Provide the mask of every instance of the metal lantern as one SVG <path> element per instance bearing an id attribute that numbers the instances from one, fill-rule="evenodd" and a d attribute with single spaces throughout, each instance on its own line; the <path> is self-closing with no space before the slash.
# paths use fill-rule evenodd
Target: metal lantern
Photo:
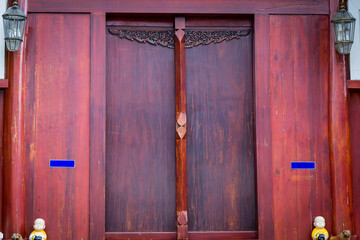
<path id="1" fill-rule="evenodd" d="M 21 42 L 23 41 L 23 38 L 26 20 L 26 16 L 19 6 L 18 8 L 18 3 L 19 2 L 15 1 L 12 7 L 8 8 L 6 12 L 2 15 L 3 19 L 4 29 L 5 40 L 7 48 L 10 51 L 15 52 L 19 50 Z"/>
<path id="2" fill-rule="evenodd" d="M 347 12 L 345 5 L 344 0 L 342 0 L 339 7 L 339 11 L 335 14 L 333 19 L 332 21 L 334 29 L 336 50 L 341 54 L 349 54 L 354 40 L 355 26 L 355 22 L 356 20 L 348 10 Z"/>

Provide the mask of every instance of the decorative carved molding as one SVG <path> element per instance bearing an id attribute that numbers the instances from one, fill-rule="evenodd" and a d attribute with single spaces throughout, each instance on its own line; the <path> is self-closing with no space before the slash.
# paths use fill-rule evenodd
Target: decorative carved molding
<path id="1" fill-rule="evenodd" d="M 185 41 L 185 48 L 190 48 L 195 47 L 201 45 L 207 45 L 211 43 L 219 43 L 225 41 L 229 41 L 235 39 L 239 39 L 242 37 L 249 35 L 251 31 L 250 29 L 245 29 L 241 30 L 236 30 L 226 31 L 222 30 L 212 31 L 211 30 L 207 31 L 192 30 L 190 31 L 186 30 Z"/>
<path id="2" fill-rule="evenodd" d="M 185 48 L 190 48 L 195 47 L 201 45 L 207 45 L 211 43 L 219 43 L 225 41 L 229 41 L 235 39 L 239 39 L 250 34 L 251 29 L 243 29 L 239 30 L 227 30 L 229 31 L 221 30 L 185 30 Z M 174 48 L 174 44 L 175 32 L 174 30 L 129 30 L 113 28 L 109 28 L 109 32 L 114 35 L 117 35 L 119 38 L 126 39 L 133 41 L 134 40 L 141 43 L 148 43 L 154 45 L 158 45 L 169 48 Z"/>
<path id="3" fill-rule="evenodd" d="M 180 211 L 178 212 L 177 213 L 177 240 L 184 240 L 188 239 L 188 220 L 187 211 Z"/>
<path id="4" fill-rule="evenodd" d="M 128 30 L 112 28 L 109 28 L 109 32 L 114 35 L 117 35 L 119 38 L 126 39 L 133 41 L 134 40 L 141 43 L 148 43 L 154 45 L 159 45 L 164 47 L 173 48 L 174 48 L 174 38 L 175 32 L 172 30 Z"/>
<path id="5" fill-rule="evenodd" d="M 181 113 L 177 113 L 176 131 L 178 134 L 181 140 L 182 139 L 183 139 L 186 133 L 186 113 L 180 112 Z"/>

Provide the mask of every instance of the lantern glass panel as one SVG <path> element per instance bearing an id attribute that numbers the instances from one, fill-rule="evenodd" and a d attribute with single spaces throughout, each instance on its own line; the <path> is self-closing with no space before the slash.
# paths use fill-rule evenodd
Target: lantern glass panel
<path id="1" fill-rule="evenodd" d="M 5 37 L 6 45 L 9 51 L 17 51 L 20 47 L 21 43 L 23 40 L 24 31 L 25 29 L 26 17 L 22 10 L 16 5 L 10 7 L 3 15 L 4 33 Z"/>
<path id="2" fill-rule="evenodd" d="M 332 22 L 334 27 L 334 31 L 336 48 L 337 51 L 342 54 L 349 54 L 354 40 L 355 24 L 355 19 L 351 14 L 351 13 L 344 9 L 340 9 L 335 15 Z"/>

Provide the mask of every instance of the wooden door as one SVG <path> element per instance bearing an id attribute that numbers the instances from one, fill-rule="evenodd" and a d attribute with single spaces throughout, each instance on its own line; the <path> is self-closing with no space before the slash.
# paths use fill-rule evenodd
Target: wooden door
<path id="1" fill-rule="evenodd" d="M 183 17 L 151 18 L 145 19 L 112 17 L 107 20 L 106 51 L 107 68 L 106 85 L 106 162 L 105 227 L 106 239 L 257 239 L 257 232 L 255 178 L 253 88 L 252 46 L 253 38 L 251 20 L 246 18 L 211 18 Z"/>

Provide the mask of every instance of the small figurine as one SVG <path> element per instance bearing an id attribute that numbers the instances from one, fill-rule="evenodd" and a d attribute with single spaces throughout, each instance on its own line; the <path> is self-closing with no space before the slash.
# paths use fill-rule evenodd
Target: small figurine
<path id="1" fill-rule="evenodd" d="M 43 219 L 39 218 L 37 219 L 36 219 L 33 226 L 35 230 L 32 232 L 29 238 L 29 240 L 39 240 L 37 239 L 46 240 L 47 238 L 47 236 L 44 230 L 45 228 L 45 221 Z M 42 238 L 39 238 L 40 237 Z"/>
<path id="2" fill-rule="evenodd" d="M 342 231 L 340 235 L 333 237 L 330 238 L 330 240 L 350 240 L 351 238 L 351 231 L 349 230 L 346 230 Z"/>
<path id="3" fill-rule="evenodd" d="M 314 226 L 315 226 L 314 230 L 313 230 L 311 235 L 313 240 L 327 240 L 329 237 L 328 231 L 325 228 L 325 219 L 321 216 L 317 216 L 314 221 Z"/>
<path id="4" fill-rule="evenodd" d="M 3 233 L 0 232 L 0 240 L 4 239 L 3 238 Z"/>

